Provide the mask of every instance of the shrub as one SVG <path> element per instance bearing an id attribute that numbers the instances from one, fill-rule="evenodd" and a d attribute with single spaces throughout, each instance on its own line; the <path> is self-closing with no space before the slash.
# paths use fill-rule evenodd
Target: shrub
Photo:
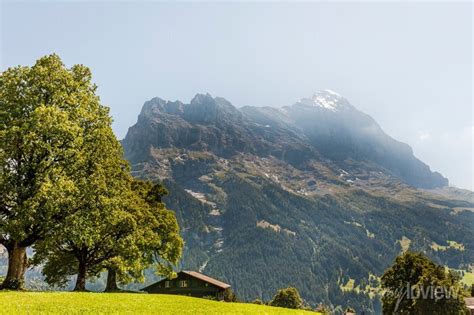
<path id="1" fill-rule="evenodd" d="M 233 290 L 229 288 L 224 291 L 224 301 L 227 302 L 236 302 L 238 301 L 237 297 L 233 291 Z"/>
<path id="2" fill-rule="evenodd" d="M 317 307 L 315 311 L 320 313 L 324 315 L 327 315 L 331 314 L 330 306 L 329 308 L 328 306 L 321 303 L 317 306 Z"/>
<path id="3" fill-rule="evenodd" d="M 257 298 L 258 299 L 255 299 L 252 303 L 254 304 L 261 305 L 265 304 L 261 301 L 263 300 L 261 300 Z"/>
<path id="4" fill-rule="evenodd" d="M 288 308 L 295 309 L 299 309 L 303 307 L 303 301 L 299 293 L 296 288 L 292 287 L 287 287 L 289 288 L 279 290 L 270 302 L 269 305 L 272 306 Z"/>

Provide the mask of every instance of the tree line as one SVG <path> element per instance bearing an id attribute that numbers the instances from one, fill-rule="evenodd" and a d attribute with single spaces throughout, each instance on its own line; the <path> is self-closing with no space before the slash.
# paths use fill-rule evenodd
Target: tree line
<path id="1" fill-rule="evenodd" d="M 104 270 L 108 271 L 106 290 L 117 290 L 117 282 L 122 283 L 143 279 L 143 270 L 154 265 L 158 274 L 168 276 L 173 273 L 173 265 L 177 264 L 182 253 L 183 243 L 174 213 L 166 208 L 161 199 L 168 192 L 161 184 L 137 180 L 131 176 L 128 162 L 124 159 L 121 145 L 111 129 L 112 120 L 107 107 L 102 105 L 96 93 L 97 87 L 92 81 L 91 71 L 83 65 L 75 65 L 68 69 L 57 55 L 53 54 L 39 59 L 33 66 L 21 66 L 10 68 L 0 74 L 0 243 L 8 251 L 8 267 L 7 274 L 0 288 L 17 290 L 23 288 L 25 271 L 31 265 L 41 265 L 47 284 L 60 287 L 67 285 L 71 276 L 77 275 L 74 291 L 84 291 L 87 278 L 96 276 Z M 32 248 L 35 254 L 31 259 L 27 257 L 27 248 Z"/>

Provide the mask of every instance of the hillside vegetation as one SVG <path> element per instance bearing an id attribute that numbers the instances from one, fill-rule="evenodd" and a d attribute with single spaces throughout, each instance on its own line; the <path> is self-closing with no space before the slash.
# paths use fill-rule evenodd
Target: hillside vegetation
<path id="1" fill-rule="evenodd" d="M 296 104 L 279 109 L 254 107 L 237 108 L 222 98 L 199 94 L 190 103 L 170 102 L 155 98 L 145 103 L 136 124 L 130 128 L 122 143 L 126 157 L 132 165 L 132 174 L 138 178 L 163 181 L 170 194 L 163 199 L 167 207 L 175 211 L 185 246 L 180 268 L 190 270 L 197 270 L 230 284 L 240 299 L 250 301 L 256 298 L 269 301 L 277 290 L 290 285 L 296 287 L 305 301 L 314 307 L 320 303 L 333 306 L 340 315 L 346 307 L 353 307 L 358 313 L 381 314 L 379 278 L 401 252 L 408 250 L 423 252 L 435 262 L 466 274 L 472 272 L 474 257 L 472 225 L 474 221 L 474 193 L 446 187 L 448 181 L 415 157 L 410 147 L 389 137 L 374 120 L 351 105 L 345 98 L 330 91 L 319 91 L 310 99 L 304 99 Z"/>
<path id="2" fill-rule="evenodd" d="M 0 314 L 291 314 L 320 314 L 312 312 L 286 309 L 261 305 L 238 303 L 228 303 L 188 297 L 171 295 L 164 295 L 113 293 L 89 293 L 67 292 L 17 292 L 8 291 L 0 293 Z"/>

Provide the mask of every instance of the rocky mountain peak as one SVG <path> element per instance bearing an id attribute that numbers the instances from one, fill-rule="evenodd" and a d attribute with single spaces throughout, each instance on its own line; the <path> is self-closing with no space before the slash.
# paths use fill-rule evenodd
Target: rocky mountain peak
<path id="1" fill-rule="evenodd" d="M 155 119 L 159 116 L 165 114 L 175 115 L 179 115 L 183 113 L 184 108 L 184 104 L 179 101 L 167 101 L 158 97 L 156 97 L 144 103 L 140 114 L 139 119 Z"/>
<path id="2" fill-rule="evenodd" d="M 150 100 L 145 102 L 140 113 L 140 115 L 148 116 L 153 114 L 153 110 L 157 108 L 163 108 L 163 107 L 166 103 L 166 101 L 158 97 L 155 97 Z"/>
<path id="3" fill-rule="evenodd" d="M 372 118 L 352 106 L 346 98 L 331 90 L 317 91 L 311 98 L 303 99 L 292 106 L 285 107 L 280 110 L 271 108 L 249 107 L 238 109 L 225 99 L 220 97 L 212 97 L 209 93 L 196 95 L 188 105 L 178 101 L 172 102 L 157 98 L 153 98 L 145 103 L 137 124 L 131 128 L 123 142 L 127 156 L 132 161 L 146 159 L 151 148 L 177 148 L 189 150 L 211 152 L 216 155 L 228 157 L 240 154 L 252 154 L 262 157 L 272 156 L 299 169 L 304 169 L 323 158 L 327 159 L 327 163 L 345 169 L 350 167 L 364 173 L 369 165 L 381 172 L 415 187 L 430 188 L 446 186 L 449 182 L 438 173 L 432 172 L 428 166 L 414 156 L 410 147 L 389 137 Z"/>
<path id="4" fill-rule="evenodd" d="M 203 94 L 199 93 L 194 96 L 194 97 L 189 104 L 196 105 L 213 102 L 214 100 L 214 99 L 209 93 Z"/>
<path id="5" fill-rule="evenodd" d="M 228 101 L 224 98 L 218 97 L 213 98 L 209 93 L 204 94 L 197 94 L 191 101 L 189 105 L 185 106 L 184 115 L 183 117 L 190 122 L 206 125 L 210 124 L 221 123 L 224 121 L 236 119 L 241 119 L 241 113 Z"/>

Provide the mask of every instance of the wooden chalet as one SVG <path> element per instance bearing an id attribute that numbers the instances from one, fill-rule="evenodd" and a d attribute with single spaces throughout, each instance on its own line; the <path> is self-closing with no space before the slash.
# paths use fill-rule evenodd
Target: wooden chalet
<path id="1" fill-rule="evenodd" d="M 183 295 L 195 297 L 204 297 L 208 296 L 216 298 L 218 300 L 224 300 L 224 292 L 231 287 L 230 285 L 195 271 L 182 271 L 178 273 L 176 278 L 172 279 L 164 279 L 140 290 L 150 293 L 163 294 L 170 294 Z"/>

